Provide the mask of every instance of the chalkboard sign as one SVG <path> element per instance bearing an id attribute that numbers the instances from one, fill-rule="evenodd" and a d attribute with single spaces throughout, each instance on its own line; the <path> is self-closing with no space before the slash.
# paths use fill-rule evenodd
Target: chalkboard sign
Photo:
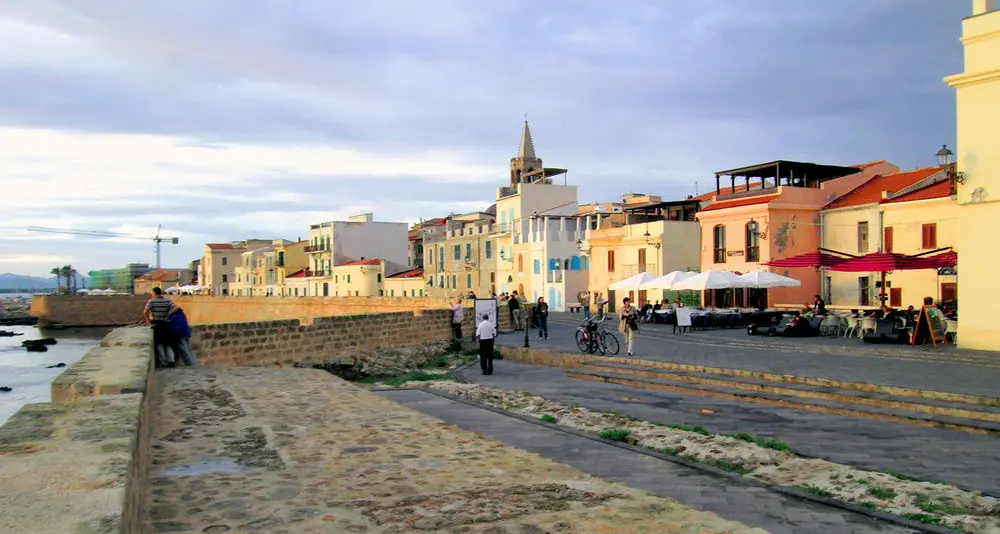
<path id="1" fill-rule="evenodd" d="M 926 305 L 922 307 L 916 323 L 911 343 L 914 347 L 918 343 L 922 345 L 929 339 L 936 349 L 938 342 L 947 344 L 945 336 L 946 327 L 943 315 L 939 309 L 932 305 Z"/>

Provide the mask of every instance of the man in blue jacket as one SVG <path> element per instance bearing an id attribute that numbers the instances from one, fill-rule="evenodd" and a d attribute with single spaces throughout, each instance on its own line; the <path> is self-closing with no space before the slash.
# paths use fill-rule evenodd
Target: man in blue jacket
<path id="1" fill-rule="evenodd" d="M 189 340 L 190 340 L 191 332 L 186 316 L 181 308 L 176 307 L 169 317 L 169 320 L 173 335 L 172 349 L 175 357 L 174 365 L 179 360 L 189 367 L 193 367 L 197 366 L 196 360 L 191 350 Z"/>

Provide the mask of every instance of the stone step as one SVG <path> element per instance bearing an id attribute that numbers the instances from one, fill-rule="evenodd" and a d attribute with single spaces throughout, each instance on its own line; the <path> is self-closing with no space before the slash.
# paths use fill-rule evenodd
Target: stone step
<path id="1" fill-rule="evenodd" d="M 639 364 L 624 364 L 605 362 L 590 362 L 581 366 L 585 370 L 672 381 L 723 387 L 781 395 L 900 410 L 951 417 L 1000 423 L 1000 407 L 979 405 L 948 401 L 899 396 L 875 391 L 865 391 L 822 385 L 805 384 L 758 378 L 734 378 L 707 372 L 662 370 Z"/>
<path id="2" fill-rule="evenodd" d="M 1000 424 L 987 421 L 975 420 L 894 408 L 867 406 L 829 400 L 807 399 L 797 396 L 757 391 L 749 392 L 745 389 L 718 385 L 696 384 L 679 380 L 640 377 L 617 372 L 613 370 L 597 371 L 579 369 L 567 371 L 566 376 L 570 378 L 598 381 L 622 386 L 679 393 L 776 406 L 801 410 L 911 424 L 919 426 L 942 428 L 982 434 L 1000 435 Z"/>
<path id="3" fill-rule="evenodd" d="M 1000 397 L 987 397 L 942 391 L 917 389 L 881 384 L 855 382 L 753 371 L 729 368 L 719 368 L 642 359 L 614 357 L 587 357 L 585 363 L 614 364 L 639 367 L 660 371 L 698 373 L 743 379 L 760 380 L 776 383 L 804 385 L 870 393 L 879 393 L 904 398 L 939 401 L 949 403 L 970 405 L 978 409 L 982 407 L 1000 408 Z"/>

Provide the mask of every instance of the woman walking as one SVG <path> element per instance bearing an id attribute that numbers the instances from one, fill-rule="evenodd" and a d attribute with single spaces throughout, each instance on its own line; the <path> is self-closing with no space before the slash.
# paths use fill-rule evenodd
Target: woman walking
<path id="1" fill-rule="evenodd" d="M 548 311 L 548 306 L 542 297 L 539 297 L 536 305 L 534 309 L 535 319 L 538 325 L 539 331 L 539 339 L 547 339 L 548 337 L 547 323 Z"/>
<path id="2" fill-rule="evenodd" d="M 623 299 L 623 305 L 620 317 L 621 320 L 619 329 L 625 338 L 627 349 L 627 354 L 630 358 L 633 353 L 633 344 L 636 334 L 638 334 L 638 312 L 636 308 L 631 305 L 631 299 L 627 297 Z"/>

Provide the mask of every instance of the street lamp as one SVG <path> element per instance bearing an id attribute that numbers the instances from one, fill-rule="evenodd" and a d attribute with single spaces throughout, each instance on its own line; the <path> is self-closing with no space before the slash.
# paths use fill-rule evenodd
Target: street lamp
<path id="1" fill-rule="evenodd" d="M 642 237 L 643 237 L 645 242 L 647 246 L 652 246 L 658 249 L 661 247 L 661 243 L 657 242 L 651 242 L 652 235 L 647 230 Z"/>
<path id="2" fill-rule="evenodd" d="M 963 172 L 959 172 L 954 169 L 955 160 L 953 152 L 945 144 L 936 154 L 939 165 L 943 167 L 948 167 L 947 176 L 958 184 L 964 184 L 967 175 Z"/>

